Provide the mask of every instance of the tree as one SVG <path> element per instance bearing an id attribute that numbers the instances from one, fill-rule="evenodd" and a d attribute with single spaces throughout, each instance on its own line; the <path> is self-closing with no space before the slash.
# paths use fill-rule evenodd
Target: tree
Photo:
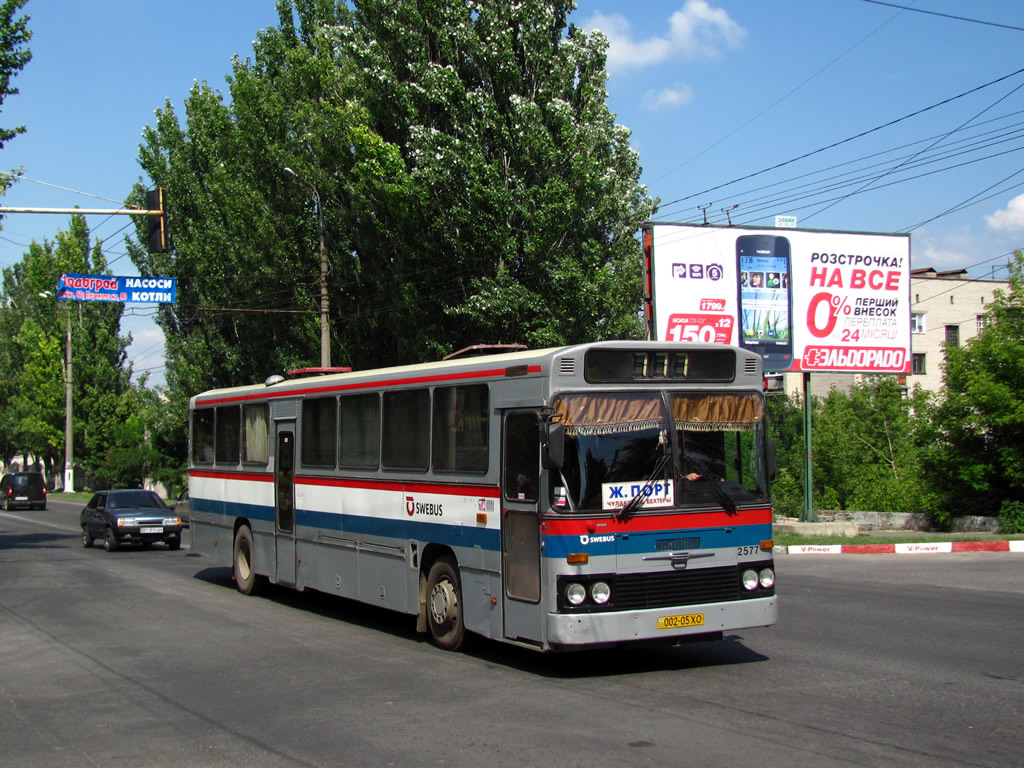
<path id="1" fill-rule="evenodd" d="M 995 299 L 986 310 L 984 330 L 962 347 L 947 346 L 943 372 L 944 388 L 934 414 L 934 433 L 924 455 L 931 485 L 939 500 L 944 522 L 953 508 L 965 514 L 996 515 L 1004 501 L 1024 502 L 1024 385 L 1024 256 L 1018 250 L 1010 267 L 1009 292 L 997 291 Z"/>
<path id="2" fill-rule="evenodd" d="M 99 243 L 93 245 L 83 216 L 73 216 L 68 230 L 58 232 L 55 242 L 32 243 L 22 262 L 4 269 L 0 330 L 6 340 L 3 364 L 6 375 L 0 381 L 0 424 L 5 424 L 5 461 L 9 461 L 16 449 L 42 458 L 50 474 L 63 465 L 65 450 L 65 352 L 67 323 L 71 325 L 73 372 L 73 399 L 74 455 L 88 470 L 95 471 L 103 459 L 97 456 L 97 446 L 102 446 L 125 415 L 119 404 L 128 389 L 131 373 L 125 357 L 130 338 L 119 335 L 123 306 L 119 303 L 98 303 L 56 302 L 54 296 L 61 273 L 104 274 L 107 265 Z"/>
<path id="3" fill-rule="evenodd" d="M 173 252 L 159 256 L 132 247 L 132 257 L 144 275 L 177 274 L 180 302 L 161 309 L 159 322 L 167 335 L 169 388 L 188 394 L 214 386 L 252 381 L 318 359 L 319 219 L 324 221 L 330 258 L 330 300 L 334 359 L 363 368 L 433 359 L 462 346 L 485 341 L 547 345 L 640 335 L 641 261 L 636 232 L 655 207 L 639 180 L 637 156 L 606 106 L 605 39 L 568 24 L 569 0 L 475 3 L 458 0 L 359 0 L 353 4 L 279 0 L 280 26 L 260 32 L 252 61 L 235 61 L 229 82 L 230 105 L 203 83 L 186 100 L 187 128 L 183 128 L 168 103 L 144 136 L 139 162 L 150 178 L 165 189 Z M 210 311 L 242 307 L 267 313 Z"/>
<path id="4" fill-rule="evenodd" d="M 33 34 L 27 27 L 29 16 L 15 17 L 28 0 L 4 0 L 0 6 L 0 107 L 8 96 L 18 94 L 18 89 L 12 86 L 12 79 L 31 60 L 31 52 L 25 47 Z M 0 148 L 17 135 L 26 132 L 24 125 L 13 128 L 0 128 Z M 10 186 L 14 179 L 14 175 L 2 175 L 0 179 L 0 195 Z"/>
<path id="5" fill-rule="evenodd" d="M 820 507 L 898 513 L 923 512 L 923 479 L 916 437 L 919 429 L 917 413 L 926 407 L 927 394 L 917 390 L 909 400 L 904 397 L 897 379 L 891 376 L 875 376 L 854 385 L 847 394 L 834 389 L 821 403 L 815 422 L 813 445 L 815 468 L 814 478 L 816 502 Z"/>

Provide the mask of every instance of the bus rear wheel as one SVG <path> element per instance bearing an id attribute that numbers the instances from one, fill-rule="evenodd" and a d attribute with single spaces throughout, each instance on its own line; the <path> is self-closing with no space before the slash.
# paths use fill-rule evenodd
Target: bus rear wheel
<path id="1" fill-rule="evenodd" d="M 254 595 L 258 593 L 260 584 L 254 565 L 254 541 L 252 531 L 247 525 L 243 525 L 236 532 L 233 545 L 233 575 L 238 590 L 245 595 Z"/>
<path id="2" fill-rule="evenodd" d="M 433 642 L 441 649 L 454 651 L 459 649 L 463 642 L 465 634 L 462 606 L 461 588 L 458 569 L 454 561 L 448 557 L 441 557 L 433 564 L 428 574 L 426 600 L 427 623 Z"/>

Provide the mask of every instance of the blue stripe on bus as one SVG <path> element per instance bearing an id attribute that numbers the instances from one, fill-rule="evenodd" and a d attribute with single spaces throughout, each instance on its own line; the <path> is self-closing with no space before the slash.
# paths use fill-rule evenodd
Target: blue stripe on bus
<path id="1" fill-rule="evenodd" d="M 699 546 L 685 548 L 690 550 L 703 549 L 717 549 L 742 546 L 757 546 L 761 541 L 772 538 L 771 524 L 754 524 L 733 527 L 729 532 L 721 528 L 699 529 L 673 529 L 657 532 L 647 532 L 630 534 L 548 535 L 544 536 L 543 556 L 550 558 L 562 558 L 571 553 L 587 553 L 594 556 L 626 555 L 651 553 L 659 551 L 657 542 L 664 539 L 699 538 Z"/>
<path id="2" fill-rule="evenodd" d="M 454 547 L 479 547 L 486 550 L 498 551 L 500 547 L 500 534 L 498 530 L 479 527 L 475 523 L 463 525 L 428 522 L 421 519 L 399 520 L 298 509 L 296 513 L 296 525 L 341 534 L 374 536 L 388 539 L 426 541 L 444 544 Z M 273 526 L 275 519 L 274 507 L 233 502 L 223 502 L 207 499 L 193 499 L 190 506 L 194 511 L 223 515 L 233 518 L 243 517 L 253 521 L 257 520 Z"/>
<path id="3" fill-rule="evenodd" d="M 669 538 L 698 538 L 701 546 L 690 549 L 716 549 L 741 546 L 754 546 L 773 536 L 771 523 L 735 526 L 729 533 L 723 528 L 670 529 L 663 531 L 649 531 L 624 535 L 619 532 L 612 541 L 603 541 L 600 534 L 583 535 L 543 535 L 543 557 L 562 558 L 571 553 L 585 552 L 594 556 L 641 554 L 659 551 L 657 541 Z M 477 547 L 497 552 L 500 548 L 500 533 L 497 529 L 477 527 L 473 524 L 464 525 L 428 522 L 421 519 L 398 520 L 300 509 L 296 514 L 296 525 L 338 533 L 373 536 L 401 540 L 429 541 L 456 547 Z M 208 499 L 192 499 L 191 506 L 195 511 L 246 518 L 274 525 L 274 507 L 233 502 L 221 502 Z"/>
<path id="4" fill-rule="evenodd" d="M 487 550 L 499 551 L 500 535 L 497 529 L 478 527 L 473 523 L 464 525 L 429 522 L 419 519 L 399 520 L 356 515 L 329 513 L 310 510 L 298 510 L 296 520 L 297 525 L 350 534 L 374 536 L 392 539 L 436 542 L 456 547 L 480 547 Z"/>

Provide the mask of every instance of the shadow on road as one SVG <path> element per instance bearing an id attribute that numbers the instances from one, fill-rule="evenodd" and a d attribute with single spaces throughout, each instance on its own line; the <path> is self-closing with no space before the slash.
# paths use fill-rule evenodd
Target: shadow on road
<path id="1" fill-rule="evenodd" d="M 744 664 L 768 661 L 768 657 L 746 646 L 742 634 L 732 634 L 719 641 L 690 642 L 674 646 L 656 646 L 626 645 L 616 648 L 558 653 L 542 653 L 468 634 L 462 653 L 490 664 L 510 667 L 529 673 L 552 678 L 588 678 Z M 429 636 L 415 632 L 415 617 L 317 591 L 297 592 L 291 589 L 267 584 L 260 596 L 275 603 L 420 644 L 429 644 Z M 196 579 L 231 590 L 235 589 L 231 567 L 209 567 L 195 574 Z"/>
<path id="2" fill-rule="evenodd" d="M 22 533 L 10 533 L 6 531 L 0 531 L 0 550 L 11 549 L 43 549 L 66 548 L 69 542 L 78 538 L 77 534 L 71 533 L 46 533 L 42 532 Z"/>

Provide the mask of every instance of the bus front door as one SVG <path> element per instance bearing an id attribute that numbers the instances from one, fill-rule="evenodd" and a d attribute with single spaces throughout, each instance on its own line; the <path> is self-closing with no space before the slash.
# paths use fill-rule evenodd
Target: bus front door
<path id="1" fill-rule="evenodd" d="M 278 584 L 291 585 L 295 583 L 296 569 L 294 527 L 295 527 L 294 502 L 295 434 L 294 423 L 277 423 L 277 432 L 275 464 L 275 542 L 276 558 L 275 579 Z"/>
<path id="2" fill-rule="evenodd" d="M 502 554 L 504 634 L 506 638 L 537 644 L 543 642 L 544 611 L 542 605 L 539 489 L 540 485 L 540 415 L 536 410 L 507 412 L 503 424 L 502 492 Z"/>

